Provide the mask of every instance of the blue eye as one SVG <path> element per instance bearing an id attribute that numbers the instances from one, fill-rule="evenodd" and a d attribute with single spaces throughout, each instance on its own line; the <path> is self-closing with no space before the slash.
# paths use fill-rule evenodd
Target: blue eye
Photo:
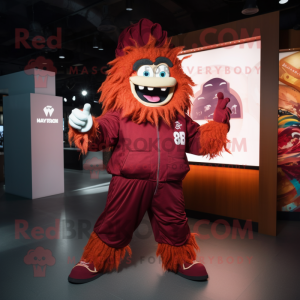
<path id="1" fill-rule="evenodd" d="M 170 72 L 168 66 L 164 65 L 159 65 L 157 68 L 155 73 L 156 77 L 165 78 L 170 76 Z"/>
<path id="2" fill-rule="evenodd" d="M 153 77 L 153 68 L 152 70 L 151 66 L 147 65 L 143 65 L 145 66 L 142 66 L 138 69 L 137 74 L 138 76 L 149 77 Z"/>

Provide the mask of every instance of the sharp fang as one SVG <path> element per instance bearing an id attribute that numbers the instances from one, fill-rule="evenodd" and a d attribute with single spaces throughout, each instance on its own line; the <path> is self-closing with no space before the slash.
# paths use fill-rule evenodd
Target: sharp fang
<path id="1" fill-rule="evenodd" d="M 167 88 L 161 88 L 161 91 L 166 91 Z"/>
<path id="2" fill-rule="evenodd" d="M 152 91 L 154 88 L 152 87 L 148 87 L 148 90 Z"/>
<path id="3" fill-rule="evenodd" d="M 139 89 L 142 90 L 144 89 L 144 86 L 139 86 Z"/>

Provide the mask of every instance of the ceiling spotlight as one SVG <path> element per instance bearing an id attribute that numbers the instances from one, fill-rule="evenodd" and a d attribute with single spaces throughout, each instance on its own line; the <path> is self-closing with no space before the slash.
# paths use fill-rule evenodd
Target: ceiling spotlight
<path id="1" fill-rule="evenodd" d="M 132 1 L 133 0 L 126 0 L 126 10 L 128 11 L 132 11 L 133 10 Z"/>
<path id="2" fill-rule="evenodd" d="M 251 15 L 255 14 L 259 12 L 259 10 L 256 4 L 256 0 L 246 0 L 246 2 L 242 11 L 242 14 L 247 15 Z"/>
<path id="3" fill-rule="evenodd" d="M 64 102 L 67 102 L 67 98 L 64 98 Z"/>
<path id="4" fill-rule="evenodd" d="M 76 96 L 73 96 L 72 99 L 74 102 L 76 100 Z"/>
<path id="5" fill-rule="evenodd" d="M 95 35 L 93 42 L 93 47 L 94 49 L 98 49 L 99 48 L 98 41 L 97 37 Z"/>
<path id="6" fill-rule="evenodd" d="M 279 3 L 280 4 L 285 4 L 290 0 L 280 0 Z"/>
<path id="7" fill-rule="evenodd" d="M 60 48 L 59 55 L 60 60 L 61 59 L 65 59 L 65 55 L 63 50 L 61 49 Z"/>
<path id="8" fill-rule="evenodd" d="M 83 96 L 86 96 L 87 95 L 87 91 L 85 90 L 83 90 L 82 93 Z"/>
<path id="9" fill-rule="evenodd" d="M 99 45 L 98 51 L 99 50 L 104 50 L 103 45 L 103 44 L 100 40 Z"/>

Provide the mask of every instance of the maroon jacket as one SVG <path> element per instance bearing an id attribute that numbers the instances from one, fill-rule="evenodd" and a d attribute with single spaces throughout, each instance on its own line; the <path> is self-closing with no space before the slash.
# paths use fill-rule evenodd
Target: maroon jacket
<path id="1" fill-rule="evenodd" d="M 121 118 L 120 112 L 109 112 L 102 116 L 96 119 L 99 125 L 100 138 L 96 141 L 98 145 L 104 143 L 108 146 L 113 146 L 114 150 L 106 170 L 113 175 L 120 175 L 126 178 L 150 180 L 159 182 L 174 181 L 182 181 L 189 170 L 190 170 L 186 155 L 188 153 L 199 155 L 200 147 L 200 136 L 199 125 L 186 115 L 185 118 L 179 115 L 176 121 L 169 127 L 161 119 L 158 126 L 149 123 L 137 124 L 126 118 Z"/>

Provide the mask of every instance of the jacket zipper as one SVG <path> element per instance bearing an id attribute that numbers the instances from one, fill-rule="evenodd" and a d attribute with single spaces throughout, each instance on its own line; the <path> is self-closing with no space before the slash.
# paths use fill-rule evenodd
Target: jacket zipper
<path id="1" fill-rule="evenodd" d="M 156 125 L 157 129 L 157 133 L 158 147 L 158 160 L 157 175 L 157 181 L 155 190 L 154 195 L 156 194 L 158 188 L 159 180 L 159 176 L 160 160 L 160 150 L 159 135 L 159 128 L 158 126 L 160 125 Z"/>

